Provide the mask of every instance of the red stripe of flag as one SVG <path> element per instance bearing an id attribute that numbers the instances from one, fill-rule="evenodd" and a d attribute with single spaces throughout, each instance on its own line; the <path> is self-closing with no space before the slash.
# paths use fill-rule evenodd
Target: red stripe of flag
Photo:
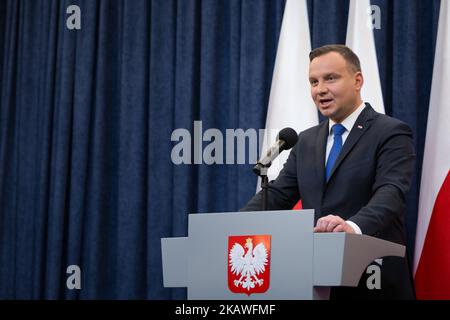
<path id="1" fill-rule="evenodd" d="M 415 276 L 416 295 L 418 299 L 450 299 L 450 170 L 439 192 L 433 209 L 424 244 Z"/>

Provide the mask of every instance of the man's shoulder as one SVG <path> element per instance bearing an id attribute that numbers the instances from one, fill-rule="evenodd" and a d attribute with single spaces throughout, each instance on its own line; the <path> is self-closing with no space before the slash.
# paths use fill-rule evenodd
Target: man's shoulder
<path id="1" fill-rule="evenodd" d="M 325 120 L 316 125 L 305 130 L 300 132 L 299 137 L 302 136 L 306 137 L 313 136 L 317 136 L 317 135 L 324 126 L 327 126 L 327 120 Z"/>
<path id="2" fill-rule="evenodd" d="M 404 132 L 410 134 L 412 131 L 409 125 L 406 123 L 400 120 L 390 116 L 384 114 L 378 113 L 377 112 L 377 116 L 374 118 L 374 122 L 373 125 L 383 131 L 388 132 L 393 132 L 399 131 Z"/>
<path id="3" fill-rule="evenodd" d="M 391 116 L 378 112 L 372 107 L 370 103 L 366 102 L 365 105 L 366 105 L 358 119 L 363 122 L 368 120 L 373 121 L 372 125 L 380 126 L 388 130 L 392 128 L 398 127 L 409 128 L 409 125 L 402 121 Z"/>

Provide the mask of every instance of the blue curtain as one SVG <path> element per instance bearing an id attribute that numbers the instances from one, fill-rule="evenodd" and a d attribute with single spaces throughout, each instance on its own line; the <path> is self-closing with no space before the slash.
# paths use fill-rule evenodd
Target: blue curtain
<path id="1" fill-rule="evenodd" d="M 82 0 L 74 1 L 38 0 L 32 1 L 0 0 L 0 298 L 96 299 L 176 299 L 185 297 L 185 289 L 163 289 L 161 266 L 160 237 L 187 236 L 187 213 L 233 211 L 242 207 L 255 192 L 256 180 L 250 165 L 174 165 L 171 160 L 171 133 L 177 128 L 185 128 L 193 133 L 193 122 L 200 119 L 204 130 L 215 127 L 224 132 L 226 128 L 264 128 L 265 119 L 278 38 L 285 2 L 258 0 L 156 0 L 148 1 Z M 407 222 L 409 248 L 413 247 L 417 209 L 418 194 L 436 35 L 439 1 L 380 1 L 372 1 L 381 8 L 382 28 L 374 31 L 387 113 L 407 122 L 414 130 L 418 158 L 416 178 L 408 199 Z M 328 43 L 344 43 L 349 1 L 307 0 L 313 48 Z M 68 30 L 66 8 L 73 3 L 81 8 L 81 30 Z M 78 265 L 81 269 L 81 290 L 68 290 L 66 285 L 68 265 Z"/>
<path id="2" fill-rule="evenodd" d="M 22 1 L 12 0 L 4 3 L 2 66 L 0 188 L 1 212 L 0 219 L 0 298 L 185 298 L 185 291 L 164 289 L 162 284 L 160 238 L 187 235 L 187 213 L 237 210 L 255 193 L 256 180 L 250 165 L 173 165 L 170 158 L 172 146 L 171 133 L 176 128 L 186 128 L 192 132 L 193 120 L 201 120 L 204 128 L 263 128 L 278 37 L 284 6 L 284 1 L 167 1 Z M 67 265 L 79 265 L 82 272 L 82 290 L 66 290 Z M 81 8 L 81 30 L 68 30 L 66 8 L 75 3 Z"/>

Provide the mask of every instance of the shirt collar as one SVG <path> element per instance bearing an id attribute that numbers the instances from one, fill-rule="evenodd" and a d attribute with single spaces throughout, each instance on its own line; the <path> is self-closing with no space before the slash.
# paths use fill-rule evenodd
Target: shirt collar
<path id="1" fill-rule="evenodd" d="M 353 111 L 350 115 L 341 122 L 341 124 L 345 127 L 346 131 L 350 132 L 350 131 L 353 127 L 357 119 L 365 107 L 365 103 L 363 102 L 362 104 L 358 106 L 358 108 Z M 329 126 L 328 131 L 329 129 L 329 134 L 331 134 L 331 130 L 334 124 L 337 124 L 333 120 L 329 119 Z"/>

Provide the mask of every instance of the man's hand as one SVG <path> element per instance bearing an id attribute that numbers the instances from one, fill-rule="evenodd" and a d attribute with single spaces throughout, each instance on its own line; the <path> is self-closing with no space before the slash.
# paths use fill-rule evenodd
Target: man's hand
<path id="1" fill-rule="evenodd" d="M 333 215 L 329 215 L 318 219 L 315 229 L 314 227 L 314 232 L 343 232 L 350 233 L 354 234 L 355 232 L 353 228 L 344 220 L 341 217 Z"/>

